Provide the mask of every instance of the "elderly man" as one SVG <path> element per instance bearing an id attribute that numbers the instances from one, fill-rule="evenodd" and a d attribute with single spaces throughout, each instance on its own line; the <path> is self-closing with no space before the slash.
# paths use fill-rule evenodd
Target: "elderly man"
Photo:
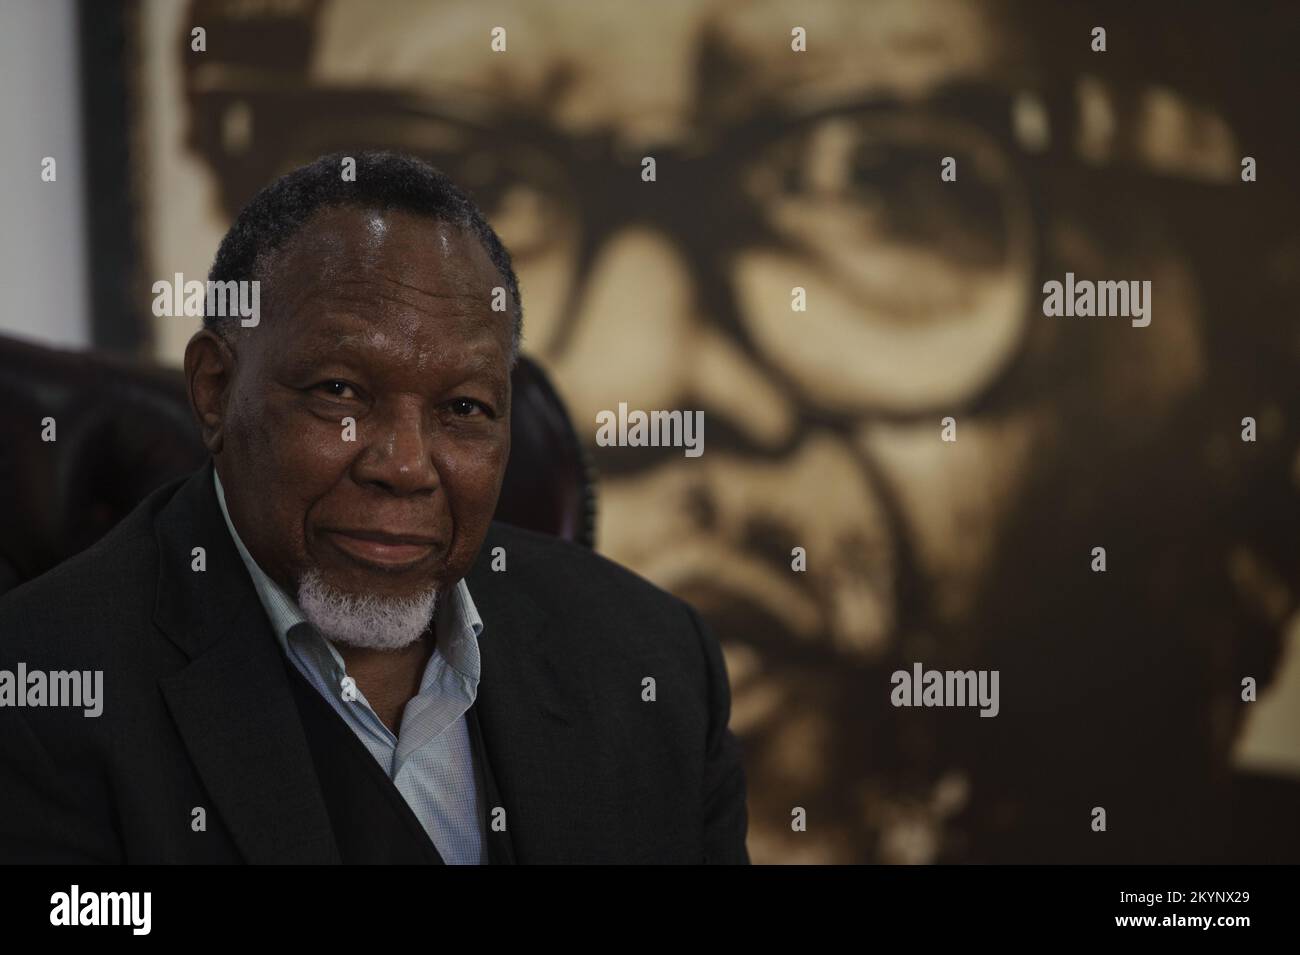
<path id="1" fill-rule="evenodd" d="M 0 670 L 30 674 L 100 674 L 100 715 L 24 690 L 24 705 L 0 705 L 0 861 L 343 863 L 747 862 L 745 781 L 729 720 L 729 687 L 718 643 L 689 605 L 584 548 L 491 522 L 510 448 L 510 369 L 519 344 L 522 309 L 510 257 L 475 205 L 441 173 L 414 159 L 378 153 L 323 157 L 264 188 L 241 213 L 218 250 L 211 282 L 259 282 L 260 318 L 208 316 L 184 356 L 189 396 L 212 462 L 151 496 L 99 544 L 0 602 Z"/>

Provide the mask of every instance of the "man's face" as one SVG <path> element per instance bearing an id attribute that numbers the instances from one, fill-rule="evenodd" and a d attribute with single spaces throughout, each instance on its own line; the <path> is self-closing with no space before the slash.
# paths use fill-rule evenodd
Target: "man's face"
<path id="1" fill-rule="evenodd" d="M 238 331 L 217 463 L 232 517 L 252 555 L 269 575 L 293 594 L 305 570 L 316 568 L 327 585 L 349 594 L 397 597 L 453 586 L 471 567 L 491 521 L 509 452 L 511 319 L 491 309 L 492 289 L 503 281 L 478 240 L 456 227 L 404 213 L 335 208 L 316 214 L 266 268 L 271 313 L 256 327 Z"/>

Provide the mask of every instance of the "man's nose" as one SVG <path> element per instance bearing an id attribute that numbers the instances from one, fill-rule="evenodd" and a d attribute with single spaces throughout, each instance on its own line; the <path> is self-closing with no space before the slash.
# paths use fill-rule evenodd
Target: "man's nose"
<path id="1" fill-rule="evenodd" d="M 440 486 L 440 478 L 434 459 L 435 438 L 419 402 L 393 402 L 381 411 L 377 408 L 371 420 L 363 423 L 358 429 L 358 440 L 366 443 L 355 459 L 354 477 L 358 484 L 375 486 L 394 494 L 410 495 L 434 492 Z"/>

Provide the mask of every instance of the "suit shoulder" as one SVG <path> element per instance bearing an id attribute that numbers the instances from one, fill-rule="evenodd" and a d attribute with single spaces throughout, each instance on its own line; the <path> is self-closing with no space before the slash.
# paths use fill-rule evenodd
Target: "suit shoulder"
<path id="1" fill-rule="evenodd" d="M 56 649 L 56 644 L 84 639 L 89 644 L 97 642 L 94 636 L 133 615 L 147 620 L 153 613 L 151 595 L 157 572 L 157 545 L 153 527 L 155 496 L 149 497 L 95 544 L 0 597 L 0 646 L 6 654 L 25 645 L 48 652 Z"/>
<path id="2" fill-rule="evenodd" d="M 484 542 L 479 558 L 487 570 L 494 556 L 493 550 L 501 546 L 512 580 L 524 582 L 538 603 L 571 605 L 574 600 L 622 601 L 625 610 L 652 608 L 676 615 L 686 607 L 684 601 L 625 566 L 586 547 L 563 539 L 494 521 Z"/>

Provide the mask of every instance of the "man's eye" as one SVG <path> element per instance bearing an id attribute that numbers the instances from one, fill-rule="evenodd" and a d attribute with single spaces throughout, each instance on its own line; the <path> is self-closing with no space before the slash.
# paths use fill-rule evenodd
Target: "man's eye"
<path id="1" fill-rule="evenodd" d="M 354 389 L 345 382 L 338 380 L 330 380 L 322 383 L 315 386 L 315 390 L 323 391 L 333 398 L 350 399 L 356 397 Z"/>
<path id="2" fill-rule="evenodd" d="M 486 408 L 474 399 L 462 398 L 453 399 L 450 403 L 450 407 L 455 414 L 459 416 L 472 416 L 475 412 L 486 413 Z"/>

